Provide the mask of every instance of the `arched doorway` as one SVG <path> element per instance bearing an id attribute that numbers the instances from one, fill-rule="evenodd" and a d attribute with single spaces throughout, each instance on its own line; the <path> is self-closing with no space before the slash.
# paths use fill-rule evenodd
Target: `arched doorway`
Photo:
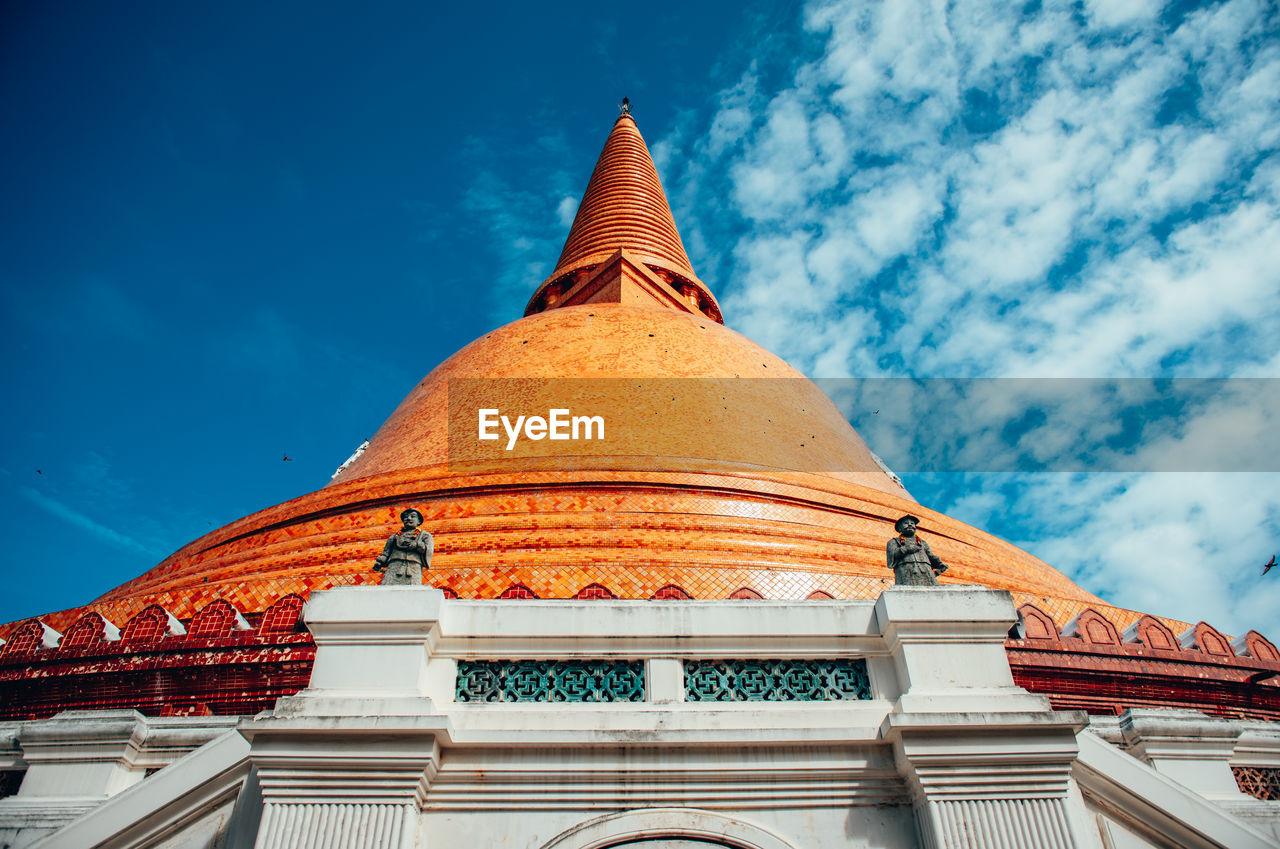
<path id="1" fill-rule="evenodd" d="M 682 838 L 643 838 L 636 841 L 632 841 L 610 845 L 622 849 L 714 849 L 714 847 L 725 847 L 730 845 L 724 843 L 702 840 L 694 840 Z"/>
<path id="2" fill-rule="evenodd" d="M 726 847 L 727 844 L 716 842 L 678 838 L 671 839 L 665 838 L 648 839 L 644 838 L 637 841 L 629 841 L 625 843 L 610 845 L 624 849 L 714 849 L 714 847 Z"/>
<path id="3" fill-rule="evenodd" d="M 544 845 L 542 849 L 672 849 L 794 849 L 793 845 L 761 827 L 738 819 L 707 811 L 690 808 L 652 808 L 609 815 L 586 821 L 563 832 Z"/>

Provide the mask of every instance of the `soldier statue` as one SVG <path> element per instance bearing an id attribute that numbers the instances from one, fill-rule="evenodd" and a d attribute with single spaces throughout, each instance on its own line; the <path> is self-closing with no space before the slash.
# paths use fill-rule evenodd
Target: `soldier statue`
<path id="1" fill-rule="evenodd" d="M 405 585 L 422 586 L 424 570 L 429 569 L 433 553 L 433 536 L 419 527 L 423 521 L 423 515 L 415 508 L 409 508 L 400 513 L 403 528 L 388 539 L 381 554 L 376 559 L 372 570 L 383 572 L 382 585 Z"/>
<path id="2" fill-rule="evenodd" d="M 948 568 L 930 549 L 927 543 L 916 535 L 919 518 L 907 514 L 896 521 L 895 529 L 900 535 L 887 542 L 887 564 L 894 572 L 896 586 L 939 586 L 937 577 Z"/>

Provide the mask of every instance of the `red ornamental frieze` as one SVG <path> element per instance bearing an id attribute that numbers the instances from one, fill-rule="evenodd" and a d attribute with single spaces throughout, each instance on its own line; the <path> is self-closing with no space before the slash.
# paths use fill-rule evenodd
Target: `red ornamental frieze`
<path id="1" fill-rule="evenodd" d="M 122 642 L 130 645 L 157 642 L 171 633 L 170 626 L 171 615 L 164 609 L 156 605 L 152 605 L 141 611 L 130 620 L 122 631 L 121 638 Z"/>
<path id="2" fill-rule="evenodd" d="M 1077 638 L 1096 645 L 1119 645 L 1121 641 L 1120 636 L 1114 625 L 1095 610 L 1086 607 L 1063 628 L 1061 635 L 1064 639 Z"/>
<path id="3" fill-rule="evenodd" d="M 1149 615 L 1143 615 L 1124 631 L 1124 642 L 1141 644 L 1152 649 L 1167 651 L 1179 651 L 1180 647 L 1175 634 L 1168 626 L 1156 618 Z"/>
<path id="4" fill-rule="evenodd" d="M 0 658 L 19 658 L 34 653 L 44 646 L 44 639 L 47 627 L 44 623 L 33 618 L 17 624 L 8 635 L 6 643 L 0 650 Z"/>
<path id="5" fill-rule="evenodd" d="M 1060 638 L 1060 632 L 1052 617 L 1033 604 L 1024 604 L 1019 610 L 1024 636 L 1029 639 L 1037 639 L 1056 640 Z"/>
<path id="6" fill-rule="evenodd" d="M 1030 650 L 1037 646 L 1066 651 L 1107 652 L 1109 647 L 1124 655 L 1160 657 L 1179 654 L 1185 659 L 1223 658 L 1244 658 L 1280 665 L 1280 651 L 1257 631 L 1250 631 L 1235 640 L 1231 640 L 1209 624 L 1201 622 L 1186 629 L 1179 639 L 1165 622 L 1146 614 L 1141 615 L 1120 632 L 1111 620 L 1092 608 L 1082 611 L 1060 630 L 1051 617 L 1034 604 L 1024 603 L 1018 609 L 1021 627 L 1011 637 L 1009 645 Z"/>
<path id="7" fill-rule="evenodd" d="M 238 613 L 230 603 L 224 600 L 217 600 L 203 607 L 191 620 L 187 628 L 188 636 L 192 639 L 214 639 L 231 635 L 237 624 Z"/>
<path id="8" fill-rule="evenodd" d="M 1196 649 L 1212 655 L 1229 657 L 1235 654 L 1227 637 L 1205 622 L 1199 622 L 1179 636 L 1180 644 L 1185 648 Z"/>
<path id="9" fill-rule="evenodd" d="M 58 646 L 59 649 L 68 650 L 90 648 L 102 645 L 109 640 L 118 638 L 118 629 L 100 614 L 92 611 L 84 614 L 67 630 Z"/>
<path id="10" fill-rule="evenodd" d="M 1252 630 L 1231 642 L 1237 654 L 1262 660 L 1280 663 L 1280 649 L 1256 631 Z"/>

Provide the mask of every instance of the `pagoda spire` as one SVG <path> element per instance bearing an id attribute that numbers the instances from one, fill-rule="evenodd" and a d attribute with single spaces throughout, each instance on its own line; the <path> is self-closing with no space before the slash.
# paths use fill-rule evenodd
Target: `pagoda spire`
<path id="1" fill-rule="evenodd" d="M 586 189 L 553 274 L 535 291 L 524 314 L 529 315 L 554 308 L 589 303 L 615 302 L 669 308 L 702 314 L 723 324 L 719 308 L 709 289 L 695 276 L 650 154 L 624 99 L 624 106 L 605 144 Z"/>

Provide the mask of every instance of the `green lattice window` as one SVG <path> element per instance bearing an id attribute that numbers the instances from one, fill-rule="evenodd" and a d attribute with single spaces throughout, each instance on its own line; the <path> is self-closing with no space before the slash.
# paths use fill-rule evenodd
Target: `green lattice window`
<path id="1" fill-rule="evenodd" d="M 504 660 L 500 661 L 458 661 L 455 698 L 459 702 L 639 702 L 645 699 L 644 662 L 598 660 L 592 661 Z"/>
<path id="2" fill-rule="evenodd" d="M 862 700 L 871 698 L 865 660 L 714 660 L 686 661 L 683 665 L 686 701 L 801 701 Z"/>

